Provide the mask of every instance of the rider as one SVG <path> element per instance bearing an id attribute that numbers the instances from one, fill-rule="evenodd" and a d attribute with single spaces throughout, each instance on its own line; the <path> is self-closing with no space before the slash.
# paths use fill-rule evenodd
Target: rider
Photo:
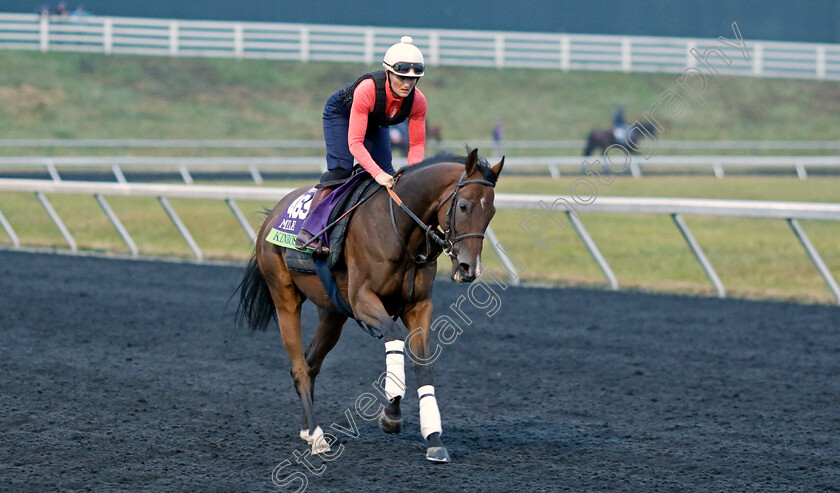
<path id="1" fill-rule="evenodd" d="M 613 118 L 613 134 L 616 140 L 620 142 L 624 141 L 627 129 L 627 125 L 624 118 L 624 105 L 618 105 L 614 113 Z"/>
<path id="2" fill-rule="evenodd" d="M 423 160 L 425 149 L 425 132 L 426 98 L 415 85 L 424 74 L 424 57 L 409 36 L 403 36 L 399 43 L 392 45 L 385 53 L 383 63 L 385 70 L 368 73 L 333 94 L 326 103 L 323 114 L 323 126 L 326 148 L 327 171 L 321 176 L 319 187 L 313 198 L 309 213 L 297 238 L 296 244 L 300 248 L 327 224 L 315 211 L 315 207 L 330 191 L 335 182 L 350 177 L 355 160 L 382 186 L 391 188 L 394 184 L 391 150 L 388 127 L 408 119 L 408 135 L 410 145 L 407 158 L 409 166 Z M 328 254 L 328 247 L 320 245 L 319 237 L 308 245 L 319 255 Z"/>

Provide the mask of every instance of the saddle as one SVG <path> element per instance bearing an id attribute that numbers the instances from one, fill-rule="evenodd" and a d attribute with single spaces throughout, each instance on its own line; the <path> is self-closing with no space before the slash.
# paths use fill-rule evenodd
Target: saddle
<path id="1" fill-rule="evenodd" d="M 379 188 L 372 177 L 367 176 L 356 183 L 354 187 L 343 195 L 331 212 L 329 218 L 329 223 L 334 222 L 357 203 L 376 192 Z M 352 212 L 336 223 L 329 231 L 328 237 L 330 242 L 330 253 L 327 259 L 327 266 L 331 270 L 344 261 L 343 248 L 347 228 L 352 217 Z M 285 260 L 287 267 L 291 270 L 309 274 L 316 274 L 316 266 L 311 253 L 299 251 L 292 248 L 286 248 Z"/>

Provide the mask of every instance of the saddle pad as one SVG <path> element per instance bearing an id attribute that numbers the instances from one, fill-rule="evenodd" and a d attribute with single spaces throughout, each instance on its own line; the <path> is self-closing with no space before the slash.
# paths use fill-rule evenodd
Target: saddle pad
<path id="1" fill-rule="evenodd" d="M 297 250 L 295 243 L 296 238 L 310 209 L 311 203 L 316 189 L 313 187 L 304 192 L 293 201 L 282 215 L 278 219 L 266 237 L 266 241 L 289 249 L 293 249 Z M 307 250 L 308 253 L 313 250 Z"/>
<path id="2" fill-rule="evenodd" d="M 355 186 L 346 193 L 338 200 L 329 217 L 329 223 L 333 222 L 351 207 L 367 196 L 376 192 L 379 188 L 375 186 L 375 181 L 368 175 L 363 178 L 359 179 Z M 330 243 L 330 253 L 327 264 L 331 270 L 343 260 L 343 248 L 346 231 L 353 214 L 349 214 L 333 226 L 328 235 Z M 316 267 L 311 255 L 311 250 L 303 252 L 291 247 L 287 247 L 286 254 L 286 264 L 289 269 L 312 274 L 316 273 Z M 271 239 L 272 233 L 267 240 L 274 243 Z M 291 242 L 294 244 L 294 237 Z M 297 230 L 299 233 L 300 225 Z"/>

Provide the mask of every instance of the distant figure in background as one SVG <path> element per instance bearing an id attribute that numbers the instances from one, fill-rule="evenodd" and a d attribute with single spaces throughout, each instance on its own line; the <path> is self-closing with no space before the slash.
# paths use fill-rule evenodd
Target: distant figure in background
<path id="1" fill-rule="evenodd" d="M 441 148 L 442 138 L 442 129 L 441 125 L 430 125 L 427 119 L 426 124 L 426 140 L 427 146 L 430 141 L 434 141 L 433 146 L 437 149 Z"/>
<path id="2" fill-rule="evenodd" d="M 42 16 L 49 16 L 50 14 L 50 8 L 48 4 L 43 4 L 38 7 L 38 13 Z"/>
<path id="3" fill-rule="evenodd" d="M 492 131 L 494 155 L 497 156 L 502 156 L 504 153 L 504 147 L 503 143 L 504 139 L 504 129 L 503 120 L 500 118 L 496 120 L 496 121 Z"/>
<path id="4" fill-rule="evenodd" d="M 631 126 L 625 122 L 624 105 L 619 105 L 613 115 L 612 129 L 593 129 L 586 138 L 586 145 L 582 155 L 588 156 L 597 150 L 601 153 L 606 152 L 612 146 L 618 145 L 631 153 L 637 152 L 640 143 L 645 139 L 653 139 L 656 134 L 656 127 L 649 121 L 639 122 L 638 120 Z"/>
<path id="5" fill-rule="evenodd" d="M 400 152 L 404 156 L 408 157 L 409 147 L 409 140 L 408 119 L 396 125 L 389 126 L 389 135 L 392 149 Z"/>
<path id="6" fill-rule="evenodd" d="M 625 140 L 627 125 L 624 118 L 624 106 L 619 104 L 614 113 L 613 118 L 613 133 L 617 142 L 622 142 Z"/>
<path id="7" fill-rule="evenodd" d="M 66 2 L 62 1 L 57 6 L 55 12 L 55 14 L 65 18 L 69 16 L 69 11 L 67 7 Z"/>
<path id="8" fill-rule="evenodd" d="M 407 157 L 409 152 L 410 146 L 408 124 L 408 120 L 401 123 L 389 127 L 389 135 L 391 143 L 392 151 L 399 151 L 403 156 Z M 441 125 L 430 125 L 427 119 L 426 124 L 426 144 L 428 145 L 430 140 L 435 140 L 435 148 L 440 148 L 442 138 Z"/>
<path id="9" fill-rule="evenodd" d="M 82 4 L 78 4 L 75 9 L 70 15 L 75 18 L 79 18 L 91 16 L 92 14 L 86 11 L 83 6 Z"/>

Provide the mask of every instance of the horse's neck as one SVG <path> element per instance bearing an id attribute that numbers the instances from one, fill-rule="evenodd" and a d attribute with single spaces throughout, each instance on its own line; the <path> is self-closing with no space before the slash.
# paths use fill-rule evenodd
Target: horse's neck
<path id="1" fill-rule="evenodd" d="M 463 170 L 457 164 L 441 163 L 404 175 L 399 181 L 395 191 L 401 198 L 407 207 L 411 210 L 427 225 L 438 226 L 438 210 L 447 206 L 440 203 L 444 201 L 452 190 Z"/>
<path id="2" fill-rule="evenodd" d="M 439 208 L 446 211 L 447 205 L 441 203 L 453 189 L 463 168 L 458 171 L 456 165 L 448 166 L 444 163 L 415 170 L 400 177 L 394 190 L 406 207 L 410 210 L 425 224 L 434 228 L 439 226 L 438 215 Z M 391 224 L 392 220 L 388 215 L 385 224 L 370 225 L 376 227 L 386 227 L 391 231 L 392 247 L 397 251 L 405 251 L 406 247 L 412 252 L 422 251 L 426 242 L 425 234 L 416 222 L 409 218 L 407 214 L 399 207 L 391 201 L 389 195 L 384 195 L 383 199 L 386 208 L 392 209 L 396 226 L 396 232 Z"/>

